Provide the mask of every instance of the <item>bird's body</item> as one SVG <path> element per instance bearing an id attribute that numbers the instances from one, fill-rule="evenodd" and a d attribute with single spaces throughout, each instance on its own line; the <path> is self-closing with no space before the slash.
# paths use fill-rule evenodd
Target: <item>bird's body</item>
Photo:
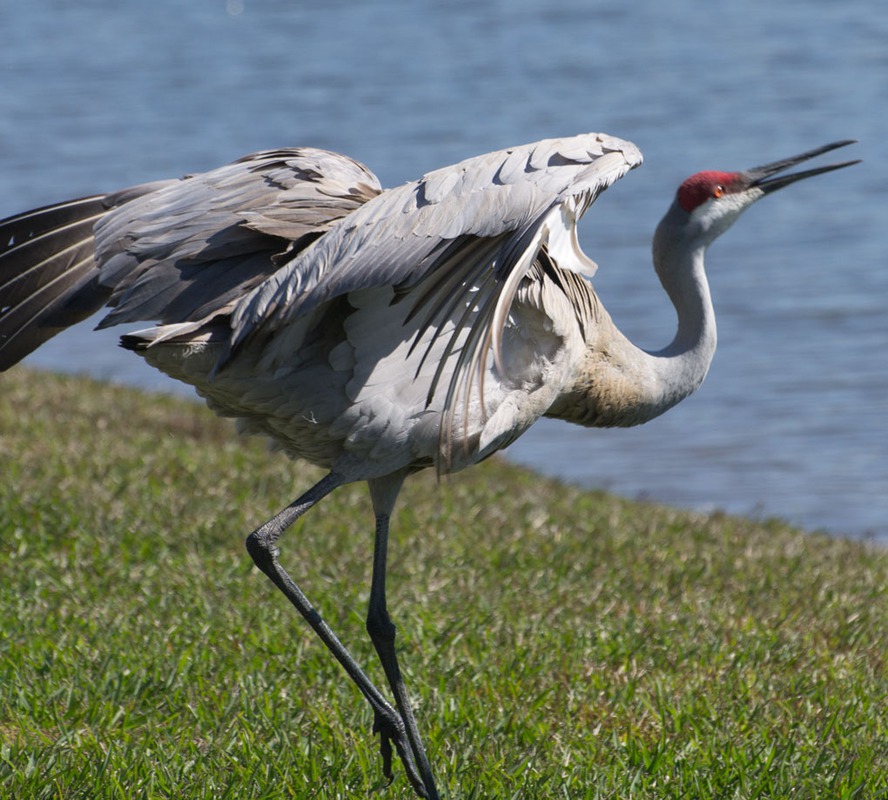
<path id="1" fill-rule="evenodd" d="M 107 325 L 160 320 L 158 327 L 125 335 L 122 342 L 168 375 L 194 386 L 217 413 L 238 418 L 241 430 L 267 435 L 284 451 L 356 481 L 435 463 L 442 472 L 477 462 L 515 439 L 579 382 L 608 391 L 578 392 L 560 415 L 586 423 L 617 424 L 619 412 L 649 419 L 655 408 L 630 409 L 638 394 L 628 375 L 619 398 L 615 382 L 585 376 L 587 336 L 619 336 L 582 273 L 595 270 L 576 245 L 574 219 L 602 189 L 642 160 L 635 146 L 612 137 L 591 135 L 544 142 L 478 157 L 384 193 L 365 167 L 336 154 L 306 149 L 260 153 L 206 174 L 161 184 L 100 216 L 94 234 L 100 282 L 112 288 Z M 478 359 L 479 331 L 497 326 L 497 357 Z M 511 302 L 498 319 L 491 303 L 508 291 Z M 489 287 L 481 305 L 475 286 L 484 280 Z M 450 277 L 456 263 L 463 272 L 455 285 Z M 532 263 L 540 246 L 548 258 Z"/>
<path id="2" fill-rule="evenodd" d="M 654 267 L 678 314 L 678 328 L 670 344 L 655 353 L 638 349 L 616 328 L 588 281 L 596 267 L 577 245 L 576 222 L 604 189 L 642 161 L 635 145 L 600 133 L 534 143 L 473 158 L 386 192 L 365 166 L 334 153 L 306 148 L 262 152 L 208 173 L 38 209 L 0 222 L 0 370 L 7 368 L 54 334 L 105 305 L 113 309 L 101 325 L 148 322 L 154 326 L 124 334 L 121 343 L 164 372 L 195 387 L 215 412 L 237 419 L 240 430 L 267 436 L 291 457 L 307 460 L 328 470 L 327 477 L 247 539 L 255 561 L 301 612 L 353 678 L 374 709 L 387 774 L 394 743 L 418 794 L 437 796 L 394 653 L 394 631 L 385 608 L 385 560 L 389 517 L 404 477 L 430 465 L 445 473 L 472 465 L 511 443 L 543 415 L 589 426 L 625 426 L 646 423 L 694 391 L 706 375 L 716 344 L 715 320 L 703 266 L 704 250 L 752 201 L 794 180 L 845 165 L 833 165 L 775 179 L 772 175 L 846 141 L 744 173 L 700 173 L 683 184 L 654 238 Z M 396 712 L 357 666 L 277 560 L 277 541 L 285 528 L 336 487 L 356 480 L 368 481 L 378 523 L 368 626 L 396 700 Z"/>
<path id="3" fill-rule="evenodd" d="M 588 282 L 565 273 L 554 278 L 539 268 L 531 270 L 516 293 L 503 337 L 500 364 L 489 358 L 480 375 L 468 385 L 466 402 L 451 400 L 451 416 L 445 412 L 447 386 L 478 312 L 458 306 L 443 323 L 424 331 L 409 302 L 394 302 L 394 287 L 357 290 L 317 307 L 307 317 L 285 326 L 271 339 L 259 338 L 242 346 L 221 371 L 212 374 L 226 344 L 191 340 L 147 346 L 154 333 L 127 335 L 123 341 L 168 375 L 194 386 L 216 412 L 237 418 L 241 431 L 268 436 L 292 457 L 302 458 L 353 480 L 363 480 L 407 468 L 421 468 L 437 463 L 440 471 L 451 472 L 476 462 L 507 445 L 558 403 L 560 418 L 584 424 L 625 424 L 630 413 L 640 422 L 662 410 L 662 401 L 643 396 L 621 356 L 632 351 L 590 349 L 587 336 L 615 330 Z M 445 377 L 429 399 L 430 390 L 439 369 Z M 443 444 L 439 434 L 446 419 L 451 437 Z M 564 282 L 571 286 L 572 298 L 562 288 Z M 462 320 L 462 334 L 453 333 Z M 583 299 L 579 308 L 571 300 Z"/>

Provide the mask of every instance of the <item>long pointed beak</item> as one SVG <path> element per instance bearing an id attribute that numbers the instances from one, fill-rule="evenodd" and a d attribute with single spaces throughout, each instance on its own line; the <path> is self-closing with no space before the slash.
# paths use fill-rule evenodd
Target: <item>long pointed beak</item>
<path id="1" fill-rule="evenodd" d="M 771 177 L 798 164 L 830 151 L 855 143 L 857 140 L 852 139 L 835 142 L 803 153 L 799 155 L 747 170 L 745 174 L 750 180 L 750 186 L 760 189 L 763 193 L 767 194 L 789 185 L 799 180 L 859 163 L 859 159 L 819 167 L 778 177 Z"/>

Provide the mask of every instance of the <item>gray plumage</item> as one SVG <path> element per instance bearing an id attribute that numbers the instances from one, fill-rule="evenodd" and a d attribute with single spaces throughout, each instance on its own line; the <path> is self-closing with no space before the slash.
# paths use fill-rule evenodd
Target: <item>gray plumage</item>
<path id="1" fill-rule="evenodd" d="M 151 327 L 126 333 L 120 342 L 166 373 L 193 386 L 216 412 L 236 418 L 241 431 L 268 436 L 284 452 L 328 469 L 327 477 L 250 535 L 246 545 L 255 562 L 301 613 L 350 675 L 373 708 L 385 774 L 390 776 L 394 746 L 418 796 L 439 797 L 398 666 L 384 595 L 388 523 L 402 482 L 412 471 L 434 465 L 443 473 L 469 466 L 507 446 L 543 415 L 591 426 L 636 426 L 660 414 L 698 388 L 706 375 L 716 344 L 715 320 L 702 261 L 706 248 L 756 200 L 796 180 L 845 166 L 852 161 L 774 178 L 793 164 L 850 143 L 840 142 L 744 172 L 700 172 L 683 183 L 654 237 L 654 266 L 679 318 L 672 343 L 652 353 L 637 348 L 617 330 L 588 282 L 596 267 L 577 244 L 576 222 L 604 189 L 642 161 L 633 144 L 599 133 L 535 143 L 478 156 L 385 192 L 368 168 L 344 156 L 308 147 L 260 152 L 213 171 L 41 208 L 0 222 L 0 370 L 6 370 L 57 332 L 106 306 L 111 309 L 99 326 L 148 322 Z M 356 480 L 368 481 L 376 519 L 376 539 L 367 626 L 396 702 L 393 707 L 372 684 L 278 561 L 278 539 L 289 525 L 338 486 Z"/>

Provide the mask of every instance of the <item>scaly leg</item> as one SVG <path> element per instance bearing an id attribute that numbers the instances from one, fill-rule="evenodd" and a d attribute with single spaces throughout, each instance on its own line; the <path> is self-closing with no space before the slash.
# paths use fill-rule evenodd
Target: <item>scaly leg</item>
<path id="1" fill-rule="evenodd" d="M 392 743 L 396 747 L 409 779 L 419 796 L 425 796 L 424 781 L 417 772 L 413 759 L 412 745 L 403 720 L 366 675 L 295 582 L 277 560 L 279 553 L 277 542 L 283 532 L 314 505 L 344 482 L 332 472 L 287 507 L 249 535 L 246 541 L 247 550 L 260 570 L 268 576 L 311 626 L 325 645 L 344 668 L 374 710 L 374 731 L 380 734 L 380 747 L 385 777 L 391 782 Z"/>
<path id="2" fill-rule="evenodd" d="M 397 659 L 395 645 L 396 629 L 389 616 L 386 604 L 386 580 L 387 546 L 390 516 L 405 474 L 399 474 L 369 481 L 376 520 L 376 532 L 372 580 L 367 620 L 367 629 L 378 655 L 395 698 L 396 705 L 406 728 L 406 734 L 415 763 L 421 777 L 425 795 L 430 800 L 439 800 L 439 796 Z"/>

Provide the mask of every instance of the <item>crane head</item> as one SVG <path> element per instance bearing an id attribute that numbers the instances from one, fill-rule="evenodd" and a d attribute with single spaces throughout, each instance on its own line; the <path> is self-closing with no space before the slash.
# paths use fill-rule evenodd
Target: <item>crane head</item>
<path id="1" fill-rule="evenodd" d="M 704 171 L 691 176 L 682 183 L 677 192 L 674 207 L 681 212 L 686 226 L 710 242 L 730 226 L 743 211 L 762 197 L 799 180 L 859 163 L 855 160 L 832 164 L 788 174 L 779 175 L 791 167 L 827 152 L 853 143 L 857 140 L 841 140 L 791 157 L 743 171 L 736 172 Z"/>

